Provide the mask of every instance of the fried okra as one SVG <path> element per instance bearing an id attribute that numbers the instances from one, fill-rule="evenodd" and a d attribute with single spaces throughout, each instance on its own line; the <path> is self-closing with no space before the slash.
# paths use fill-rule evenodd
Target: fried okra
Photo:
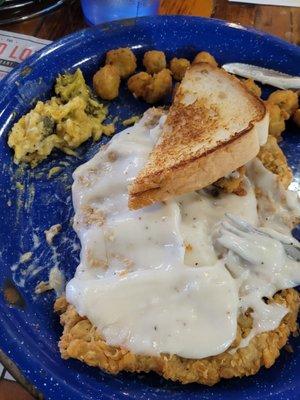
<path id="1" fill-rule="evenodd" d="M 195 64 L 204 62 L 212 65 L 213 66 L 217 67 L 218 65 L 218 64 L 215 59 L 210 53 L 203 51 L 199 53 L 198 53 L 193 61 L 192 65 L 193 64 Z"/>
<path id="2" fill-rule="evenodd" d="M 187 69 L 189 68 L 190 64 L 189 60 L 188 60 L 184 58 L 173 58 L 170 63 L 170 69 L 175 80 L 180 81 L 182 80 L 184 76 Z"/>
<path id="3" fill-rule="evenodd" d="M 171 91 L 172 87 L 172 78 L 170 70 L 166 69 L 163 69 L 163 70 L 156 74 L 152 77 L 152 81 L 150 83 L 146 88 L 146 92 L 145 93 L 144 98 L 146 102 L 152 104 L 157 102 L 166 96 Z"/>
<path id="4" fill-rule="evenodd" d="M 123 79 L 128 77 L 134 73 L 137 67 L 136 58 L 134 54 L 130 48 L 119 48 L 112 50 L 108 51 L 106 55 L 106 62 L 105 60 L 106 65 L 111 65 L 117 68 L 118 71 L 121 78 Z"/>
<path id="5" fill-rule="evenodd" d="M 135 97 L 142 98 L 148 103 L 152 104 L 157 102 L 167 95 L 171 91 L 172 85 L 172 78 L 171 73 L 168 69 L 164 69 L 156 74 L 152 76 L 145 72 L 141 72 L 137 74 L 132 76 L 128 81 L 128 86 L 129 90 L 133 93 Z"/>
<path id="6" fill-rule="evenodd" d="M 277 104 L 275 104 L 269 101 L 264 102 L 266 103 L 267 109 L 269 113 L 270 122 L 269 123 L 269 134 L 273 136 L 278 140 L 280 141 L 282 132 L 285 130 L 285 115 Z"/>
<path id="7" fill-rule="evenodd" d="M 297 93 L 292 91 L 293 90 L 277 90 L 272 93 L 271 94 L 268 99 L 268 102 L 275 104 L 280 108 L 283 113 L 285 119 L 289 119 L 298 108 L 299 107 L 298 102 L 298 98 Z"/>
<path id="8" fill-rule="evenodd" d="M 118 96 L 119 92 L 120 80 L 120 76 L 117 68 L 113 65 L 108 64 L 98 70 L 93 77 L 93 85 L 94 89 L 99 96 L 103 99 L 108 100 L 113 100 Z"/>
<path id="9" fill-rule="evenodd" d="M 164 69 L 166 68 L 166 59 L 165 54 L 161 51 L 153 50 L 145 53 L 143 59 L 143 64 L 149 74 L 153 74 L 158 73 Z"/>
<path id="10" fill-rule="evenodd" d="M 127 82 L 128 88 L 136 98 L 143 98 L 147 86 L 151 83 L 152 79 L 153 79 L 151 75 L 146 72 L 140 72 L 130 77 Z"/>
<path id="11" fill-rule="evenodd" d="M 261 97 L 262 92 L 260 87 L 255 83 L 253 79 L 247 79 L 243 81 L 243 82 L 249 91 L 256 95 L 257 97 Z"/>

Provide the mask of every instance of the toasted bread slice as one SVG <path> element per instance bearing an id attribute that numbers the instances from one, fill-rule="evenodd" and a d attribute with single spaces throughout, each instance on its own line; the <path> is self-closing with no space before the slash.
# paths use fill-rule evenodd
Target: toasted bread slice
<path id="1" fill-rule="evenodd" d="M 265 106 L 261 100 L 251 93 L 247 89 L 237 78 L 223 70 L 205 63 L 201 63 L 193 66 L 187 71 L 175 96 L 174 102 L 170 108 L 161 136 L 149 157 L 148 161 L 133 183 L 129 186 L 129 207 L 134 210 L 159 201 L 163 201 L 173 196 L 196 190 L 207 186 L 242 166 L 257 155 L 260 147 L 267 139 L 269 119 Z"/>

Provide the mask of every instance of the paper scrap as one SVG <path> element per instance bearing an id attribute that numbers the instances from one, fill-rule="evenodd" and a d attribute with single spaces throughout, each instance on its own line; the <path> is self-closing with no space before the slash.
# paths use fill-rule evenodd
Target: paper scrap
<path id="1" fill-rule="evenodd" d="M 32 36 L 6 31 L 0 30 L 0 80 L 15 67 L 35 52 L 39 50 L 52 41 L 37 38 Z"/>

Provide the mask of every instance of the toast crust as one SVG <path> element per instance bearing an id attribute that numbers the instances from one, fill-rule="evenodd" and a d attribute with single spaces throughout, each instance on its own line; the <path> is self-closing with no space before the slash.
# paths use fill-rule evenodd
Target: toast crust
<path id="1" fill-rule="evenodd" d="M 219 174 L 219 170 L 215 165 L 226 165 L 230 163 L 232 170 L 237 169 L 240 165 L 244 164 L 254 158 L 259 151 L 259 145 L 258 141 L 254 141 L 252 132 L 251 130 L 235 138 L 226 144 L 222 144 L 216 149 L 207 154 L 186 162 L 183 162 L 169 170 L 159 172 L 152 178 L 150 183 L 154 184 L 156 182 L 160 185 L 141 192 L 131 194 L 129 201 L 129 209 L 137 209 L 146 206 L 158 201 L 164 201 L 171 197 L 195 190 L 195 186 L 197 187 L 200 180 L 202 187 L 208 186 L 216 181 L 220 178 Z M 243 154 L 243 148 L 248 147 L 248 156 L 246 160 Z"/>
<path id="2" fill-rule="evenodd" d="M 226 129 L 226 125 L 222 121 L 218 107 L 200 98 L 188 105 L 183 104 L 184 92 L 181 86 L 177 92 L 174 102 L 170 109 L 161 138 L 150 155 L 148 162 L 129 189 L 129 208 L 136 209 L 149 205 L 156 201 L 163 201 L 173 196 L 205 187 L 244 164 L 256 156 L 259 150 L 258 127 L 267 131 L 268 121 L 266 107 L 256 96 L 248 92 L 247 88 L 235 77 L 228 74 L 224 71 L 210 65 L 203 63 L 192 67 L 188 72 L 199 71 L 213 71 L 219 77 L 224 77 L 245 96 L 251 108 L 252 114 L 247 126 L 231 135 L 225 140 L 214 140 L 214 133 L 221 129 Z M 198 146 L 197 150 L 191 153 L 191 148 Z"/>

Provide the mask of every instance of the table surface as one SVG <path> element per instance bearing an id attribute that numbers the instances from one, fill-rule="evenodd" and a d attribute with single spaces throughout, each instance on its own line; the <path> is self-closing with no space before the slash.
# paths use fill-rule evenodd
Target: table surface
<path id="1" fill-rule="evenodd" d="M 267 6 L 259 5 L 251 5 L 236 3 L 229 3 L 228 0 L 215 0 L 215 5 L 213 17 L 227 20 L 231 22 L 238 23 L 256 28 L 263 31 L 279 36 L 284 39 L 295 44 L 300 45 L 300 8 L 294 7 Z M 1 29 L 32 35 L 45 39 L 55 40 L 67 34 L 86 27 L 80 7 L 79 1 L 69 0 L 62 8 L 46 16 L 34 19 L 21 23 L 1 26 Z M 200 15 L 202 7 L 201 4 L 202 0 L 161 0 L 160 12 L 166 14 Z"/>
<path id="2" fill-rule="evenodd" d="M 215 6 L 212 16 L 218 18 L 253 27 L 266 32 L 279 36 L 284 39 L 295 44 L 300 45 L 300 8 L 292 7 L 284 7 L 238 4 L 240 3 L 230 3 L 226 0 L 215 0 Z M 62 8 L 48 15 L 30 20 L 25 22 L 1 26 L 1 29 L 31 35 L 45 39 L 54 40 L 87 26 L 84 21 L 80 6 L 79 0 L 68 0 Z M 202 15 L 201 0 L 161 0 L 160 13 L 166 14 Z M 29 400 L 34 398 L 20 386 L 9 379 L 0 379 L 0 400 L 11 400 L 13 395 L 14 400 Z M 0 371 L 1 378 L 6 378 L 4 370 Z"/>

